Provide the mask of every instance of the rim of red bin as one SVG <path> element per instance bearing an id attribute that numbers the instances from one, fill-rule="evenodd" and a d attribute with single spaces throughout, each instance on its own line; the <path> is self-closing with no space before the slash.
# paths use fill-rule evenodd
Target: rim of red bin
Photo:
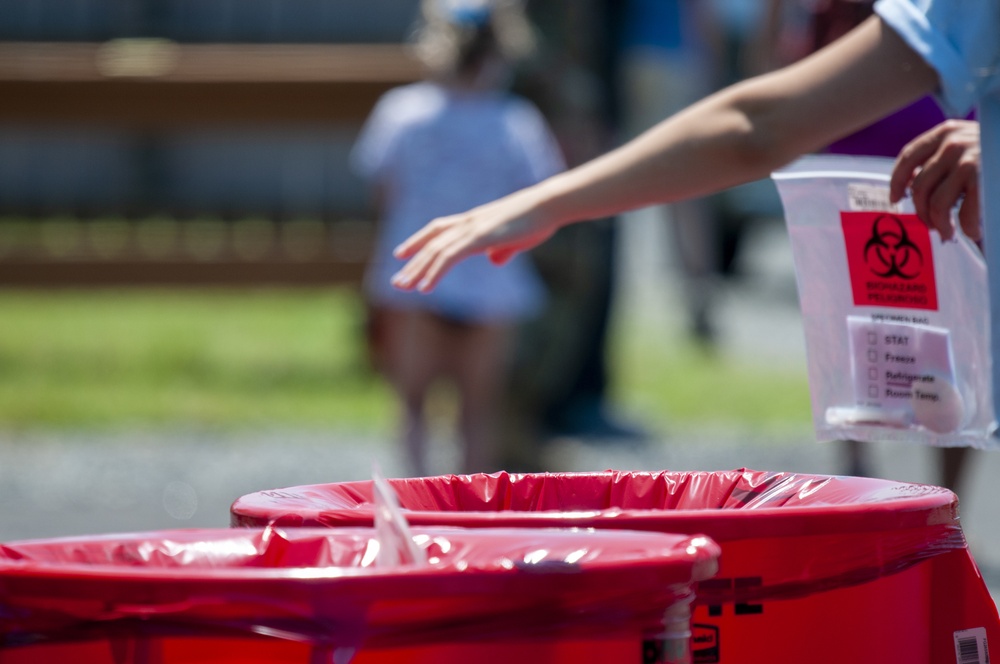
<path id="1" fill-rule="evenodd" d="M 965 545 L 960 526 L 958 497 L 943 487 L 872 478 L 761 471 L 742 468 L 728 471 L 619 471 L 552 473 L 501 473 L 387 479 L 399 497 L 405 515 L 410 524 L 467 526 L 471 519 L 486 524 L 533 528 L 546 523 L 560 526 L 660 530 L 669 522 L 670 532 L 694 534 L 706 532 L 717 542 L 767 536 L 822 534 L 944 526 Z M 373 481 L 360 481 L 298 486 L 257 492 L 240 497 L 231 505 L 231 523 L 235 526 L 258 526 L 269 523 L 310 526 L 369 522 L 373 515 Z M 746 519 L 752 517 L 754 526 L 748 530 Z"/>
<path id="2" fill-rule="evenodd" d="M 252 636 L 273 632 L 287 638 L 352 647 L 383 647 L 549 633 L 592 634 L 597 625 L 605 634 L 659 630 L 666 607 L 690 599 L 695 583 L 716 574 L 719 547 L 707 537 L 618 531 L 414 528 L 413 537 L 429 556 L 428 566 L 373 567 L 374 528 L 268 528 L 260 529 L 197 529 L 11 542 L 0 547 L 0 646 L 80 639 L 137 629 L 145 633 L 234 633 Z"/>
<path id="3" fill-rule="evenodd" d="M 901 571 L 943 553 L 968 549 L 958 518 L 958 499 L 952 491 L 938 487 L 867 478 L 758 471 L 743 468 L 730 471 L 610 471 L 598 472 L 455 475 L 387 480 L 398 496 L 404 517 L 413 525 L 440 525 L 471 528 L 505 527 L 528 528 L 588 528 L 706 535 L 721 546 L 720 576 L 732 576 L 734 567 L 748 568 L 739 558 L 753 561 L 754 575 L 761 581 L 750 585 L 699 583 L 695 603 L 704 604 L 799 597 L 844 586 L 861 584 Z M 231 508 L 232 526 L 254 526 L 271 523 L 287 526 L 326 526 L 371 525 L 374 515 L 372 481 L 358 481 L 262 491 L 236 499 Z"/>

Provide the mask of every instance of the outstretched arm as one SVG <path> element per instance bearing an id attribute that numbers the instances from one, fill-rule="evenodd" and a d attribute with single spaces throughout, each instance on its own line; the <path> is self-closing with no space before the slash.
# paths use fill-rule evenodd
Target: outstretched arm
<path id="1" fill-rule="evenodd" d="M 410 260 L 392 281 L 399 288 L 429 291 L 456 262 L 474 253 L 485 253 L 497 264 L 544 241 L 563 225 L 660 203 L 695 197 L 766 176 L 775 168 L 870 123 L 936 88 L 937 74 L 876 16 L 839 41 L 790 67 L 733 85 L 674 115 L 618 149 L 526 189 L 461 214 L 436 219 L 397 248 L 397 257 Z"/>

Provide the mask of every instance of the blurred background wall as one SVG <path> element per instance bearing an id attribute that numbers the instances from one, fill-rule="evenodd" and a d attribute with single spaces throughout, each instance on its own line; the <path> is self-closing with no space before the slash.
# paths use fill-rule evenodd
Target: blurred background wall
<path id="1" fill-rule="evenodd" d="M 272 278 L 277 281 L 356 280 L 367 249 L 365 224 L 354 223 L 366 216 L 364 191 L 347 166 L 347 152 L 362 121 L 381 92 L 419 77 L 418 67 L 402 46 L 416 15 L 416 0 L 0 0 L 0 241 L 0 283 L 75 282 L 219 281 Z"/>

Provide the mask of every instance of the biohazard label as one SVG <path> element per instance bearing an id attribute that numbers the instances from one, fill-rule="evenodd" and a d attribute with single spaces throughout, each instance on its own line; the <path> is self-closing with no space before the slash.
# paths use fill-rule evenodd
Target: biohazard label
<path id="1" fill-rule="evenodd" d="M 861 212 L 840 212 L 854 304 L 860 306 L 896 307 L 937 311 L 938 307 L 932 245 L 929 229 L 915 215 L 865 211 Z"/>

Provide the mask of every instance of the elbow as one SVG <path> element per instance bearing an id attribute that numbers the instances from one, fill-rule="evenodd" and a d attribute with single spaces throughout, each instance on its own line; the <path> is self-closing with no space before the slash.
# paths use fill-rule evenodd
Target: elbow
<path id="1" fill-rule="evenodd" d="M 797 148 L 786 129 L 766 119 L 758 119 L 748 118 L 746 128 L 741 130 L 735 143 L 735 158 L 752 180 L 767 177 L 775 170 L 789 163 L 808 150 Z"/>
<path id="2" fill-rule="evenodd" d="M 750 179 L 766 178 L 775 170 L 789 163 L 812 149 L 801 135 L 803 126 L 802 122 L 791 122 L 776 99 L 741 99 L 737 97 L 732 103 L 734 118 L 732 126 L 733 136 L 733 157 Z"/>

